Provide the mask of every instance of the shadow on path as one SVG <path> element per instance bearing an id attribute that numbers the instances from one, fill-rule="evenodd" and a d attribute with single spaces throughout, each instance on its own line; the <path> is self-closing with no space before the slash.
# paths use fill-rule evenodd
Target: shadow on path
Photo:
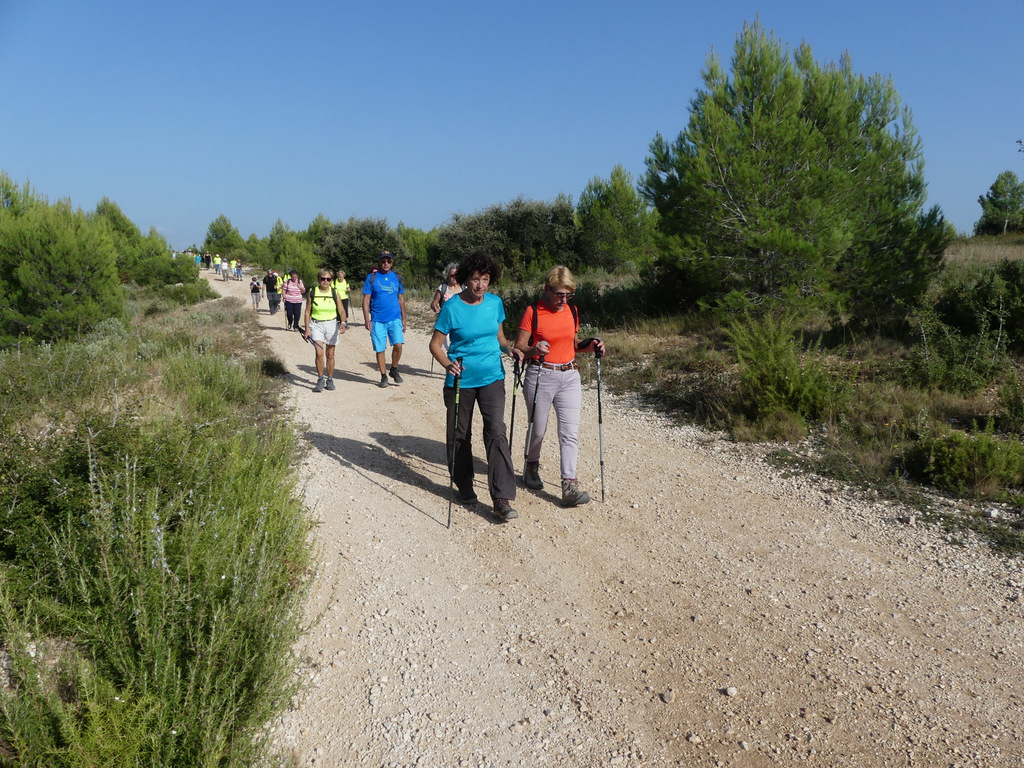
<path id="1" fill-rule="evenodd" d="M 436 514 L 421 507 L 395 490 L 386 486 L 378 477 L 382 475 L 396 482 L 419 488 L 447 503 L 449 495 L 448 474 L 443 459 L 446 448 L 442 442 L 416 436 L 406 436 L 376 433 L 368 435 L 375 443 L 308 430 L 304 435 L 313 447 L 342 466 L 352 469 L 400 503 L 413 509 L 441 525 L 446 526 L 448 508 L 439 506 Z M 468 506 L 455 502 L 489 522 L 499 523 L 486 504 Z M 486 466 L 475 459 L 474 471 L 486 473 Z M 429 475 L 417 470 L 413 464 L 421 464 Z"/>

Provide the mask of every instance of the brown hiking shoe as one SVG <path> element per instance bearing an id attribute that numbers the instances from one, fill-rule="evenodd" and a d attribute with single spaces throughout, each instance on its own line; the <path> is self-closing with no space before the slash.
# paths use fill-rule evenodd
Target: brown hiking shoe
<path id="1" fill-rule="evenodd" d="M 518 518 L 518 512 L 511 506 L 511 502 L 506 499 L 494 499 L 494 513 L 504 521 L 506 521 Z"/>
<path id="2" fill-rule="evenodd" d="M 563 479 L 561 484 L 562 488 L 562 507 L 573 507 L 587 503 L 591 500 L 589 494 L 581 489 L 577 481 L 573 479 Z"/>

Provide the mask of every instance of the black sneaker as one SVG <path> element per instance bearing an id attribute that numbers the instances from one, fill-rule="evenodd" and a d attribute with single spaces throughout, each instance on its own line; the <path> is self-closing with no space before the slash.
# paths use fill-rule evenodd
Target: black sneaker
<path id="1" fill-rule="evenodd" d="M 398 369 L 393 367 L 390 370 L 389 376 L 394 380 L 396 384 L 400 384 L 403 382 L 403 378 L 399 372 Z"/>
<path id="2" fill-rule="evenodd" d="M 518 518 L 518 513 L 511 505 L 510 501 L 506 499 L 495 499 L 494 504 L 494 513 L 504 521 L 507 521 Z"/>
<path id="3" fill-rule="evenodd" d="M 382 374 L 381 379 L 379 383 L 379 387 L 384 388 L 390 387 L 387 379 L 387 375 Z"/>
<path id="4" fill-rule="evenodd" d="M 479 500 L 477 495 L 473 492 L 471 492 L 467 495 L 460 492 L 460 499 L 461 503 L 467 506 L 471 506 L 477 504 Z"/>
<path id="5" fill-rule="evenodd" d="M 331 391 L 335 390 L 336 388 L 332 377 L 327 377 L 324 389 Z"/>

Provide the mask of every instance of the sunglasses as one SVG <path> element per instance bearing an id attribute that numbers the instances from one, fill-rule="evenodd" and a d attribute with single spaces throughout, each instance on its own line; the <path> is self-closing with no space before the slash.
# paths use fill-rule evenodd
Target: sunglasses
<path id="1" fill-rule="evenodd" d="M 570 292 L 558 292 L 548 290 L 554 297 L 568 301 L 574 297 L 574 293 Z"/>

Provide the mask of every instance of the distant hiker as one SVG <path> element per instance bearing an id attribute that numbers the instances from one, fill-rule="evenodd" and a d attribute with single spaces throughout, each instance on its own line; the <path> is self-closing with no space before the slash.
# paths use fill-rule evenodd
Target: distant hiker
<path id="1" fill-rule="evenodd" d="M 488 486 L 495 514 L 506 522 L 519 516 L 511 504 L 516 498 L 516 483 L 504 419 L 505 405 L 505 373 L 500 356 L 506 352 L 521 362 L 523 353 L 509 344 L 504 335 L 502 324 L 505 319 L 504 305 L 500 297 L 487 291 L 500 275 L 500 266 L 480 251 L 463 258 L 457 269 L 458 282 L 466 286 L 459 294 L 444 303 L 435 324 L 429 346 L 431 354 L 447 371 L 443 394 L 447 412 L 446 442 L 452 478 L 464 502 L 473 504 L 477 499 L 473 486 L 473 463 L 471 435 L 474 408 L 478 403 L 483 423 L 483 441 L 487 459 Z M 455 376 L 461 376 L 457 420 L 455 412 Z M 446 334 L 451 341 L 447 354 L 442 345 Z"/>
<path id="2" fill-rule="evenodd" d="M 365 278 L 363 289 L 363 305 L 364 325 L 371 333 L 371 340 L 381 378 L 379 385 L 382 389 L 388 387 L 388 375 L 399 385 L 403 380 L 398 368 L 402 353 L 406 323 L 404 288 L 401 278 L 392 271 L 394 256 L 390 251 L 382 251 L 378 258 L 378 267 Z M 389 340 L 393 347 L 390 373 L 386 372 L 386 358 L 385 353 Z"/>
<path id="3" fill-rule="evenodd" d="M 597 339 L 578 340 L 579 316 L 575 306 L 568 304 L 575 292 L 576 283 L 571 271 L 563 266 L 556 266 L 547 273 L 542 299 L 526 309 L 519 323 L 515 347 L 528 358 L 523 386 L 531 422 L 527 434 L 526 457 L 523 476 L 527 488 L 538 490 L 544 486 L 539 474 L 539 458 L 551 407 L 555 411 L 560 450 L 562 506 L 571 507 L 590 502 L 590 494 L 580 489 L 577 478 L 578 436 L 581 406 L 581 380 L 575 357 L 576 352 L 604 352 L 604 344 Z"/>
<path id="4" fill-rule="evenodd" d="M 331 282 L 331 287 L 334 288 L 342 302 L 345 311 L 346 323 L 350 313 L 349 296 L 349 286 L 346 279 L 346 273 L 342 270 L 338 270 L 336 278 Z"/>
<path id="5" fill-rule="evenodd" d="M 259 306 L 262 293 L 263 293 L 263 283 L 255 276 L 251 278 L 250 287 L 251 298 L 254 311 L 258 311 Z"/>
<path id="6" fill-rule="evenodd" d="M 335 389 L 333 378 L 335 363 L 335 351 L 339 338 L 339 334 L 347 330 L 347 313 L 344 309 L 338 291 L 331 285 L 332 275 L 330 269 L 321 269 L 318 275 L 317 285 L 310 289 L 305 308 L 305 338 L 314 342 L 315 350 L 315 364 L 318 376 L 313 392 Z"/>
<path id="7" fill-rule="evenodd" d="M 221 275 L 221 260 L 218 253 L 218 255 L 214 256 L 213 261 L 214 269 L 216 275 Z"/>
<path id="8" fill-rule="evenodd" d="M 283 283 L 282 294 L 286 316 L 287 330 L 301 331 L 300 324 L 302 312 L 302 306 L 306 291 L 303 281 L 299 277 L 297 270 L 292 269 L 288 280 Z"/>
<path id="9" fill-rule="evenodd" d="M 280 304 L 280 294 L 278 284 L 278 278 L 276 274 L 272 269 L 268 268 L 267 273 L 262 282 L 263 282 L 268 303 L 269 314 L 274 315 L 278 311 Z"/>
<path id="10" fill-rule="evenodd" d="M 457 269 L 458 265 L 454 263 L 449 263 L 445 269 L 443 281 L 437 288 L 430 306 L 435 313 L 435 315 L 439 313 L 444 302 L 461 292 L 462 288 L 457 279 Z"/>

